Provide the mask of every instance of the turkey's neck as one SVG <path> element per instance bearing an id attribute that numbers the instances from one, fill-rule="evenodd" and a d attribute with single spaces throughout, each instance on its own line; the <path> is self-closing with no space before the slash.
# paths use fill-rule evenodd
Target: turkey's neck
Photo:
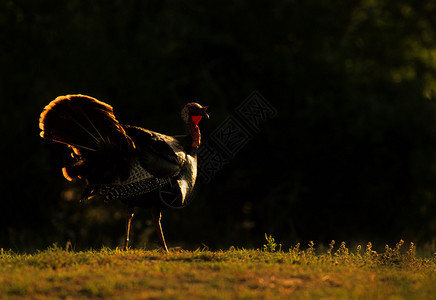
<path id="1" fill-rule="evenodd" d="M 190 120 L 188 125 L 192 140 L 192 144 L 190 145 L 194 148 L 197 148 L 200 144 L 201 140 L 201 136 L 199 127 L 191 120 Z"/>

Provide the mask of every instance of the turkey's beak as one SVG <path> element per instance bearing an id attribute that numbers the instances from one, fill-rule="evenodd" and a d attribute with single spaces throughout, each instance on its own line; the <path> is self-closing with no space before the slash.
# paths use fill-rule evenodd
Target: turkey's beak
<path id="1" fill-rule="evenodd" d="M 209 116 L 206 112 L 206 111 L 208 107 L 209 106 L 205 106 L 201 108 L 202 112 L 202 116 L 207 117 L 205 118 L 209 119 Z"/>

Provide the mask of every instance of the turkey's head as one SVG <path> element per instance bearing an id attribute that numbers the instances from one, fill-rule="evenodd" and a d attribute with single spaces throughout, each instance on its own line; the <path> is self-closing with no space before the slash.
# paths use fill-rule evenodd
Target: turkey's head
<path id="1" fill-rule="evenodd" d="M 192 102 L 187 104 L 186 104 L 184 108 L 182 110 L 181 114 L 183 121 L 187 124 L 192 124 L 197 125 L 203 116 L 204 117 L 209 118 L 209 116 L 206 112 L 206 111 L 208 107 L 204 105 L 204 107 L 197 103 Z"/>

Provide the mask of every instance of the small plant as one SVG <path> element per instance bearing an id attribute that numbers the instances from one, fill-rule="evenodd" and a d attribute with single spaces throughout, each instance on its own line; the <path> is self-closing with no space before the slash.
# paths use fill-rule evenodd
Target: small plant
<path id="1" fill-rule="evenodd" d="M 300 247 L 300 243 L 297 243 L 293 248 L 291 244 L 291 247 L 289 249 L 289 253 L 291 254 L 293 258 L 297 260 L 299 259 L 301 254 Z"/>
<path id="2" fill-rule="evenodd" d="M 394 249 L 390 248 L 388 244 L 385 245 L 385 252 L 381 254 L 380 258 L 382 263 L 382 264 L 393 265 L 399 264 L 401 255 L 399 251 L 404 242 L 401 239 L 400 243 L 398 243 Z"/>
<path id="3" fill-rule="evenodd" d="M 71 241 L 68 240 L 66 243 L 65 250 L 67 252 L 72 251 L 72 245 Z"/>
<path id="4" fill-rule="evenodd" d="M 376 259 L 378 255 L 376 251 L 372 250 L 372 243 L 370 242 L 368 242 L 364 256 L 364 259 L 368 261 L 372 261 L 375 257 Z"/>
<path id="5" fill-rule="evenodd" d="M 404 244 L 404 240 L 400 240 L 395 246 L 394 248 L 390 248 L 388 244 L 385 247 L 385 252 L 380 255 L 380 263 L 388 265 L 398 265 L 406 263 L 414 263 L 416 260 L 416 250 L 415 246 L 413 242 L 411 242 L 408 250 L 402 253 L 401 249 Z"/>
<path id="6" fill-rule="evenodd" d="M 315 254 L 315 247 L 314 249 L 315 243 L 312 241 L 310 241 L 308 245 L 310 247 L 306 250 L 306 254 L 310 257 L 314 256 Z"/>
<path id="7" fill-rule="evenodd" d="M 349 255 L 349 251 L 347 247 L 346 248 L 346 243 L 344 242 L 342 242 L 339 248 L 336 253 L 341 256 L 347 256 Z"/>
<path id="8" fill-rule="evenodd" d="M 342 242 L 339 248 L 334 254 L 334 256 L 338 259 L 347 260 L 349 257 L 349 250 L 346 246 L 345 242 Z"/>
<path id="9" fill-rule="evenodd" d="M 361 245 L 357 245 L 356 252 L 357 257 L 361 258 L 361 252 L 362 246 Z"/>
<path id="10" fill-rule="evenodd" d="M 332 252 L 335 244 L 335 240 L 332 240 L 329 245 L 329 250 L 328 248 L 327 253 L 330 257 L 332 254 Z"/>
<path id="11" fill-rule="evenodd" d="M 411 242 L 409 248 L 407 252 L 407 256 L 409 260 L 414 260 L 416 256 L 416 250 L 415 246 L 413 242 Z"/>
<path id="12" fill-rule="evenodd" d="M 262 247 L 264 247 L 264 251 L 269 252 L 275 252 L 276 250 L 277 245 L 274 238 L 270 235 L 268 236 L 265 232 L 265 238 L 267 243 Z"/>

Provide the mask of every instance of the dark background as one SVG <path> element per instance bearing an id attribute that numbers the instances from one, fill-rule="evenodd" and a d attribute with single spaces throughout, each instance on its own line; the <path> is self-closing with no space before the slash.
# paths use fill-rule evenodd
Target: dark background
<path id="1" fill-rule="evenodd" d="M 76 249 L 106 246 L 115 247 L 123 243 L 125 209 L 121 203 L 78 202 L 79 184 L 66 182 L 59 171 L 68 154 L 64 147 L 48 143 L 39 138 L 38 117 L 44 106 L 59 95 L 78 93 L 90 95 L 113 105 L 117 117 L 121 122 L 140 126 L 166 134 L 180 134 L 186 132 L 179 116 L 184 103 L 194 100 L 209 107 L 211 119 L 200 123 L 204 140 L 256 89 L 278 111 L 277 115 L 260 124 L 260 130 L 208 184 L 199 179 L 192 203 L 185 210 L 164 212 L 163 225 L 169 246 L 218 248 L 225 247 L 261 247 L 266 232 L 285 245 L 312 240 L 319 244 L 331 241 L 390 243 L 403 239 L 423 245 L 436 242 L 436 38 L 435 1 L 297 1 L 145 1 L 135 0 L 95 1 L 74 0 L 54 1 L 2 0 L 0 4 L 0 93 L 1 135 L 0 248 L 26 250 L 45 247 L 55 242 L 64 245 L 69 239 Z M 139 209 L 133 223 L 132 246 L 150 248 L 156 247 L 149 211 Z"/>

